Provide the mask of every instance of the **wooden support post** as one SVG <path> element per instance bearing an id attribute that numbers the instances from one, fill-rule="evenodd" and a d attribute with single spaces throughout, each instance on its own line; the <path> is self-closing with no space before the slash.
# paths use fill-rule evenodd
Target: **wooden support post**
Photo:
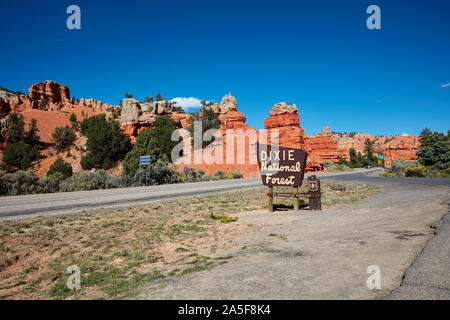
<path id="1" fill-rule="evenodd" d="M 315 177 L 317 176 L 313 175 L 309 177 L 308 178 L 308 189 L 310 194 L 309 203 L 309 209 L 313 211 L 317 210 L 321 210 L 321 193 L 320 180 Z"/>
<path id="2" fill-rule="evenodd" d="M 294 209 L 295 211 L 299 211 L 299 199 L 298 197 L 294 197 Z M 296 194 L 298 193 L 298 187 L 293 187 L 293 193 Z"/>
<path id="3" fill-rule="evenodd" d="M 311 197 L 309 201 L 309 206 L 311 211 L 321 210 L 321 198 L 319 197 Z"/>
<path id="4" fill-rule="evenodd" d="M 268 212 L 273 212 L 273 196 L 269 196 L 268 199 Z M 268 191 L 269 193 L 273 193 L 273 187 L 268 187 Z"/>

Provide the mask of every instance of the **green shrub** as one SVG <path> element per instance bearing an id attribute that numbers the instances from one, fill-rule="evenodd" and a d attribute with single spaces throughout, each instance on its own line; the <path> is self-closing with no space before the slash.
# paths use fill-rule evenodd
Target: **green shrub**
<path id="1" fill-rule="evenodd" d="M 110 175 L 103 170 L 99 170 L 94 172 L 84 172 L 78 173 L 67 179 L 61 182 L 60 187 L 60 191 L 64 192 L 94 190 L 114 188 L 128 187 L 133 185 L 134 180 L 126 176 L 116 176 Z"/>
<path id="2" fill-rule="evenodd" d="M 364 165 L 372 165 L 377 163 L 377 157 L 374 153 L 374 142 L 368 138 L 365 140 L 364 147 L 364 151 L 365 161 Z"/>
<path id="3" fill-rule="evenodd" d="M 54 163 L 50 166 L 48 173 L 47 171 L 47 176 L 49 176 L 58 172 L 62 174 L 64 178 L 68 178 L 68 177 L 72 176 L 73 172 L 72 166 L 71 165 L 60 158 L 57 158 Z"/>
<path id="4" fill-rule="evenodd" d="M 421 165 L 415 167 L 409 166 L 406 168 L 405 175 L 407 177 L 426 177 L 427 175 L 427 169 L 425 166 Z"/>
<path id="5" fill-rule="evenodd" d="M 123 159 L 126 154 L 130 149 L 130 139 L 121 130 L 119 122 L 113 119 L 108 119 L 107 121 L 105 114 L 101 114 L 86 119 L 81 122 L 81 133 L 88 138 L 87 145 L 88 154 L 81 158 L 81 165 L 83 169 L 88 169 L 97 168 L 108 169 L 115 165 L 118 160 Z"/>
<path id="6" fill-rule="evenodd" d="M 386 171 L 395 175 L 396 176 L 400 176 L 404 175 L 404 173 L 408 164 L 405 160 L 401 159 L 397 159 L 392 162 L 390 167 L 388 167 Z"/>
<path id="7" fill-rule="evenodd" d="M 218 115 L 209 107 L 203 107 L 200 112 L 193 113 L 188 120 L 190 125 L 186 128 L 190 133 L 193 138 L 194 134 L 194 121 L 202 121 L 202 137 L 206 131 L 210 129 L 218 129 L 220 126 L 220 122 L 218 119 Z M 202 141 L 202 148 L 204 148 L 214 141 L 214 140 L 210 141 Z M 193 144 L 193 139 L 192 142 Z"/>
<path id="8" fill-rule="evenodd" d="M 155 163 L 161 161 L 167 164 L 169 161 L 173 147 L 179 142 L 171 140 L 172 131 L 176 130 L 175 122 L 169 116 L 165 115 L 163 116 L 158 116 L 155 121 L 155 128 L 150 130 L 148 129 L 142 130 L 137 137 L 136 142 L 132 150 L 128 152 L 123 163 L 125 173 L 133 177 L 139 168 L 140 156 L 150 155 L 152 163 Z"/>
<path id="9" fill-rule="evenodd" d="M 65 127 L 57 127 L 56 126 L 55 131 L 52 135 L 53 139 L 55 140 L 55 144 L 54 145 L 57 151 L 59 152 L 67 150 L 74 142 L 76 138 L 74 131 L 72 128 L 66 125 Z"/>
<path id="10" fill-rule="evenodd" d="M 323 164 L 324 169 L 325 168 L 328 168 L 333 165 L 333 162 L 326 160 L 325 160 Z"/>
<path id="11" fill-rule="evenodd" d="M 75 113 L 72 113 L 69 119 L 71 123 L 72 128 L 75 130 L 79 129 L 78 128 L 78 121 L 76 116 Z"/>
<path id="12" fill-rule="evenodd" d="M 182 180 L 187 182 L 191 182 L 206 181 L 210 180 L 212 178 L 208 175 L 206 175 L 203 169 L 195 170 L 194 168 L 185 166 L 182 171 L 183 178 Z"/>
<path id="13" fill-rule="evenodd" d="M 243 174 L 238 170 L 236 171 L 232 171 L 231 174 L 233 175 L 233 179 L 239 179 L 243 178 Z"/>
<path id="14" fill-rule="evenodd" d="M 156 163 L 149 166 L 147 174 L 148 184 L 151 185 L 170 184 L 175 183 L 184 182 L 182 174 L 176 171 L 174 167 L 169 167 L 166 162 L 161 161 L 157 161 Z M 146 168 L 142 166 L 141 171 L 137 171 L 134 176 L 135 181 L 139 181 L 140 177 L 141 185 L 146 183 Z"/>
<path id="15" fill-rule="evenodd" d="M 39 178 L 31 171 L 24 171 L 20 170 L 13 174 L 4 174 L 0 175 L 0 187 L 2 195 L 11 195 L 9 196 L 28 194 L 38 193 L 39 189 Z"/>
<path id="16" fill-rule="evenodd" d="M 210 179 L 210 180 L 214 180 L 233 179 L 238 179 L 243 178 L 243 174 L 239 171 L 230 171 L 226 172 L 222 170 L 217 170 L 214 174 Z"/>
<path id="17" fill-rule="evenodd" d="M 417 165 L 417 161 L 406 161 L 403 159 L 397 159 L 392 162 L 390 167 L 386 168 L 385 171 L 390 176 L 395 176 L 400 177 L 405 175 L 406 170 L 408 166 L 415 166 Z"/>
<path id="18" fill-rule="evenodd" d="M 133 178 L 125 174 L 117 176 L 111 175 L 103 170 L 99 170 L 92 172 L 83 172 L 75 174 L 67 178 L 63 173 L 64 170 L 56 170 L 54 166 L 55 172 L 39 179 L 32 171 L 18 171 L 14 174 L 9 173 L 5 174 L 0 174 L 0 194 L 13 196 L 26 194 L 43 193 L 79 191 L 105 189 L 137 186 L 139 181 L 139 172 L 137 172 Z M 238 171 L 227 172 L 221 171 L 216 172 L 215 176 L 206 175 L 204 171 L 186 167 L 180 172 L 176 171 L 176 167 L 171 167 L 159 160 L 158 162 L 150 166 L 148 173 L 148 181 L 149 185 L 155 185 L 185 182 L 191 182 L 224 179 L 234 179 L 241 178 L 242 174 Z M 145 185 L 145 170 L 142 170 L 140 178 L 141 180 L 141 185 Z M 63 160 L 57 162 L 56 168 L 66 167 Z"/>
<path id="19" fill-rule="evenodd" d="M 342 161 L 337 163 L 334 163 L 330 161 L 324 161 L 324 168 L 326 168 L 328 172 L 334 172 L 349 171 L 353 170 L 350 166 L 346 165 L 349 163 L 344 160 L 345 162 Z"/>
<path id="20" fill-rule="evenodd" d="M 54 172 L 54 173 L 48 176 L 43 177 L 39 179 L 39 186 L 37 194 L 38 193 L 54 193 L 59 191 L 60 182 L 67 178 L 66 177 L 63 173 L 59 172 Z"/>
<path id="21" fill-rule="evenodd" d="M 30 158 L 28 154 L 28 149 L 24 141 L 20 141 L 16 143 L 8 143 L 6 148 L 3 153 L 2 164 L 2 169 L 9 172 L 13 172 L 17 170 L 27 170 L 30 165 Z"/>
<path id="22" fill-rule="evenodd" d="M 435 132 L 432 135 L 430 130 L 426 127 L 422 132 L 421 147 L 416 154 L 419 158 L 419 163 L 427 167 L 435 167 L 440 170 L 445 170 L 450 167 L 450 129 L 447 134 Z"/>
<path id="23" fill-rule="evenodd" d="M 39 137 L 37 134 L 38 130 L 36 126 L 36 120 L 32 118 L 30 129 L 25 133 L 24 127 L 25 123 L 22 115 L 15 113 L 11 113 L 9 117 L 9 122 L 7 146 L 3 154 L 2 163 L 1 165 L 2 169 L 8 172 L 13 172 L 17 170 L 27 170 L 30 166 L 31 162 L 40 159 L 39 146 Z"/>
<path id="24" fill-rule="evenodd" d="M 366 158 L 361 154 L 361 152 L 356 153 L 356 151 L 354 148 L 350 148 L 349 150 L 350 160 L 350 166 L 353 168 L 359 168 L 364 167 L 367 162 Z"/>

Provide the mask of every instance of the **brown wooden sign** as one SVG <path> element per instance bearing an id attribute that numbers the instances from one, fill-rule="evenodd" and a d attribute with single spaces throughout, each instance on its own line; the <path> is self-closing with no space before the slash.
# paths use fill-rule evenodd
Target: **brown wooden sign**
<path id="1" fill-rule="evenodd" d="M 300 149 L 281 147 L 276 147 L 269 145 L 265 145 L 257 144 L 257 155 L 263 184 L 268 187 L 268 211 L 273 213 L 273 197 L 291 197 L 295 199 L 293 204 L 295 212 L 299 210 L 299 198 L 304 197 L 309 198 L 309 210 L 321 210 L 321 195 L 320 180 L 314 175 L 308 177 L 308 192 L 304 193 L 299 193 L 297 188 L 301 186 L 303 179 L 307 156 L 307 151 Z M 273 192 L 273 188 L 279 186 L 288 186 L 292 187 L 292 192 Z"/>
<path id="2" fill-rule="evenodd" d="M 277 186 L 287 186 L 296 187 L 301 186 L 304 174 L 307 156 L 307 152 L 301 149 L 281 147 L 269 145 L 257 144 L 257 152 L 258 164 L 260 168 L 261 176 L 263 184 L 270 187 Z"/>

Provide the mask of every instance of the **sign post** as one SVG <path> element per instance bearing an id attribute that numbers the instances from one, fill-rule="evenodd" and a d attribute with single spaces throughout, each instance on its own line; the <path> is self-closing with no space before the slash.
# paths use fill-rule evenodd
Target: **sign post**
<path id="1" fill-rule="evenodd" d="M 377 156 L 378 162 L 379 165 L 383 164 L 385 157 L 386 156 L 382 154 L 378 154 Z"/>
<path id="2" fill-rule="evenodd" d="M 146 166 L 146 181 L 145 185 L 147 186 L 148 182 L 148 171 L 150 163 L 150 155 L 146 155 L 144 156 L 140 156 L 139 171 L 139 186 L 140 188 L 141 176 L 141 167 L 142 165 Z"/>
<path id="3" fill-rule="evenodd" d="M 268 145 L 257 144 L 257 150 L 258 162 L 260 169 L 261 176 L 263 184 L 268 187 L 268 211 L 273 212 L 273 196 L 284 197 L 294 197 L 294 210 L 299 211 L 299 197 L 309 197 L 309 210 L 321 210 L 321 199 L 320 180 L 314 175 L 308 178 L 308 193 L 299 193 L 298 189 L 302 184 L 306 164 L 307 154 L 306 150 Z M 272 192 L 274 187 L 292 187 L 292 193 L 287 192 L 281 193 Z"/>

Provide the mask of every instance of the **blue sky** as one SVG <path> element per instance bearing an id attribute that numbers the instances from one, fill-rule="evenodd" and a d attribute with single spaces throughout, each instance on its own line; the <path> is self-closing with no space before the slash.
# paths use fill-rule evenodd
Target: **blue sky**
<path id="1" fill-rule="evenodd" d="M 2 1 L 0 13 L 0 85 L 15 90 L 26 91 L 33 83 L 50 79 L 68 86 L 75 98 L 88 97 L 115 104 L 128 92 L 139 99 L 161 92 L 166 98 L 187 97 L 218 101 L 229 92 L 237 98 L 239 111 L 244 113 L 250 126 L 260 129 L 274 103 L 291 100 L 299 109 L 301 125 L 307 134 L 317 133 L 326 125 L 336 132 L 363 132 L 375 135 L 416 134 L 425 126 L 438 131 L 447 131 L 450 123 L 450 86 L 444 87 L 450 80 L 450 1 L 441 0 L 425 1 L 334 0 L 302 1 L 195 1 L 112 1 L 44 1 Z M 75 3 L 81 7 L 81 30 L 67 30 L 66 25 L 66 7 Z M 366 7 L 376 3 L 381 9 L 381 30 L 369 30 L 366 26 Z"/>

